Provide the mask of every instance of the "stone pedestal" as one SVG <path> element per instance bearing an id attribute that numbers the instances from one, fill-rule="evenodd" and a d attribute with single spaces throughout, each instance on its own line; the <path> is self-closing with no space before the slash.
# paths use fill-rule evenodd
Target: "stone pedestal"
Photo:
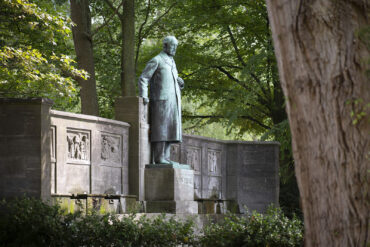
<path id="1" fill-rule="evenodd" d="M 145 164 L 150 163 L 150 150 L 148 117 L 148 106 L 143 104 L 143 99 L 135 96 L 130 96 L 128 97 L 120 97 L 115 103 L 115 111 L 116 119 L 130 124 L 129 143 L 129 194 L 137 196 L 138 200 L 143 201 L 144 199 L 144 174 Z"/>
<path id="2" fill-rule="evenodd" d="M 148 213 L 189 213 L 193 214 L 198 213 L 198 206 L 194 199 L 194 171 L 190 169 L 190 167 L 186 165 L 175 166 L 169 165 L 147 165 L 145 171 L 145 189 L 146 211 Z"/>

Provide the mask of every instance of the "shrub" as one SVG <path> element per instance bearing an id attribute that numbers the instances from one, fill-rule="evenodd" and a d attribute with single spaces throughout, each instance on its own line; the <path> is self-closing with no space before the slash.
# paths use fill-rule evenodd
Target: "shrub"
<path id="1" fill-rule="evenodd" d="M 64 231 L 64 227 L 62 223 L 62 218 L 58 206 L 50 206 L 41 202 L 38 200 L 30 198 L 24 198 L 20 200 L 14 200 L 9 203 L 1 202 L 3 211 L 0 218 L 0 243 L 4 246 L 63 246 Z"/>
<path id="2" fill-rule="evenodd" d="M 161 215 L 152 219 L 143 216 L 137 219 L 134 214 L 118 219 L 117 215 L 99 215 L 93 211 L 87 215 L 83 215 L 79 212 L 72 214 L 66 214 L 62 212 L 59 206 L 50 206 L 38 200 L 29 198 L 25 198 L 6 203 L 2 203 L 6 213 L 0 217 L 0 246 L 111 246 L 175 246 L 183 244 L 191 244 L 194 234 L 193 223 L 190 219 L 184 222 L 177 221 L 173 218 L 166 219 L 165 215 Z"/>
<path id="3" fill-rule="evenodd" d="M 29 198 L 25 198 L 2 204 L 5 214 L 0 215 L 0 246 L 133 246 L 179 246 L 183 245 L 190 246 L 275 246 L 300 246 L 302 242 L 302 222 L 296 218 L 290 219 L 284 215 L 280 209 L 270 208 L 265 215 L 254 212 L 243 217 L 229 213 L 222 223 L 208 225 L 199 236 L 194 233 L 194 224 L 193 220 L 179 221 L 173 217 L 169 218 L 163 214 L 154 218 L 150 218 L 145 215 L 139 217 L 133 214 L 119 218 L 115 215 L 99 215 L 93 212 L 87 215 L 83 215 L 79 212 L 72 214 L 67 214 L 61 210 L 59 206 L 50 206 L 38 200 Z"/>
<path id="4" fill-rule="evenodd" d="M 263 215 L 256 212 L 248 213 L 244 218 L 233 214 L 228 214 L 225 218 L 224 222 L 217 224 L 212 224 L 206 227 L 203 232 L 204 234 L 199 239 L 199 243 L 203 246 L 263 246 L 286 247 L 301 246 L 303 239 L 303 227 L 302 223 L 298 218 L 294 216 L 290 219 L 284 215 L 281 209 L 270 207 L 265 215 Z"/>

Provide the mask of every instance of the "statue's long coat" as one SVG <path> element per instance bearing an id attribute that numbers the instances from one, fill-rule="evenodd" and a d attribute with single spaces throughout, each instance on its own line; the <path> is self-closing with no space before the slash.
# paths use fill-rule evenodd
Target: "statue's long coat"
<path id="1" fill-rule="evenodd" d="M 181 107 L 181 92 L 180 87 L 177 81 L 178 73 L 174 59 L 162 51 L 162 52 L 149 61 L 138 81 L 139 89 L 139 96 L 148 98 L 148 84 L 150 88 L 150 128 L 151 132 L 150 137 L 151 142 L 165 141 L 170 142 L 178 142 L 182 141 Z"/>

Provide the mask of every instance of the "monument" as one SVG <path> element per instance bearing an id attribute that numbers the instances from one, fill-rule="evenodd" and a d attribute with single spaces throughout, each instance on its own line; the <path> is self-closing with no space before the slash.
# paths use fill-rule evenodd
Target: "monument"
<path id="1" fill-rule="evenodd" d="M 175 37 L 166 37 L 164 41 L 164 49 L 159 55 L 150 60 L 139 81 L 140 95 L 121 97 L 115 102 L 116 120 L 85 115 L 51 110 L 52 101 L 41 98 L 20 99 L 0 98 L 0 198 L 10 199 L 26 195 L 57 203 L 69 211 L 94 209 L 100 212 L 125 213 L 135 210 L 148 213 L 205 214 L 222 214 L 227 211 L 245 213 L 244 206 L 263 213 L 271 203 L 278 205 L 279 191 L 279 143 L 262 141 L 227 141 L 181 133 L 181 89 L 185 84 L 179 77 L 173 57 L 178 46 Z M 151 156 L 151 146 L 155 148 Z"/>
<path id="2" fill-rule="evenodd" d="M 146 165 L 145 172 L 145 189 L 146 211 L 151 212 L 186 213 L 197 213 L 197 204 L 194 200 L 194 171 L 187 165 L 182 165 L 170 159 L 171 143 L 178 143 L 182 141 L 181 108 L 181 90 L 184 86 L 184 80 L 179 77 L 175 62 L 173 58 L 176 52 L 178 41 L 174 36 L 166 36 L 163 41 L 163 51 L 149 61 L 141 75 L 138 82 L 139 88 L 139 96 L 143 98 L 143 104 L 149 104 L 150 120 L 150 141 L 152 148 L 152 164 Z"/>

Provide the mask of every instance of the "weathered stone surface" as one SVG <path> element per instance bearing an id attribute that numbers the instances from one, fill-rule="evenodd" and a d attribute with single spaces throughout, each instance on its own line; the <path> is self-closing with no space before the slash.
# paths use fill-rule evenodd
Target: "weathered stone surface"
<path id="1" fill-rule="evenodd" d="M 120 198 L 120 213 L 134 213 L 139 212 L 140 208 L 139 207 L 139 203 L 135 200 L 137 199 L 136 196 L 127 196 L 121 195 Z"/>
<path id="2" fill-rule="evenodd" d="M 220 200 L 197 200 L 198 206 L 198 213 L 201 214 L 217 214 L 226 213 L 227 211 L 224 201 Z"/>
<path id="3" fill-rule="evenodd" d="M 192 170 L 172 168 L 145 168 L 145 200 L 148 201 L 194 201 L 194 175 Z"/>
<path id="4" fill-rule="evenodd" d="M 171 155 L 179 158 L 180 162 L 190 164 L 194 170 L 194 196 L 198 201 L 205 200 L 225 200 L 237 202 L 239 209 L 244 213 L 244 205 L 252 209 L 263 210 L 271 203 L 278 205 L 279 187 L 279 183 L 278 170 L 279 166 L 278 161 L 279 144 L 276 142 L 262 142 L 224 141 L 197 136 L 187 135 L 183 135 L 183 141 L 175 151 Z"/>
<path id="5" fill-rule="evenodd" d="M 25 194 L 31 196 L 45 199 L 49 199 L 51 194 L 50 177 L 50 151 L 49 140 L 50 118 L 49 113 L 52 101 L 43 98 L 21 99 L 8 99 L 0 98 L 0 193 L 0 197 L 10 198 L 23 196 Z"/>
<path id="6" fill-rule="evenodd" d="M 278 175 L 279 157 L 278 158 L 279 147 L 277 143 L 262 142 L 258 143 L 255 142 L 251 143 L 245 142 L 231 145 L 229 147 L 230 152 L 233 152 L 239 155 L 228 157 L 228 163 L 233 165 L 233 167 L 228 166 L 230 169 L 228 184 L 228 199 L 232 199 L 237 201 L 241 212 L 245 212 L 245 206 L 250 210 L 256 210 L 260 212 L 264 212 L 268 205 L 273 204 L 278 205 L 279 191 L 279 179 Z"/>
<path id="7" fill-rule="evenodd" d="M 170 165 L 147 165 L 145 171 L 145 190 L 146 212 L 151 213 L 159 212 L 168 213 L 198 213 L 198 206 L 194 199 L 194 173 L 189 166 L 185 167 L 188 169 L 174 168 Z"/>
<path id="8" fill-rule="evenodd" d="M 54 204 L 58 204 L 61 208 L 63 210 L 67 213 L 72 213 L 79 212 L 86 213 L 87 207 L 87 197 L 85 196 L 82 198 L 73 197 L 72 195 L 66 194 L 62 195 L 54 194 L 53 193 L 51 202 Z"/>
<path id="9" fill-rule="evenodd" d="M 83 213 L 90 213 L 94 211 L 100 214 L 110 213 L 119 214 L 137 212 L 137 207 L 138 209 L 136 198 L 135 196 L 118 195 L 106 194 L 52 194 L 52 203 L 60 205 L 61 209 L 69 213 L 73 213 L 79 211 Z"/>
<path id="10" fill-rule="evenodd" d="M 144 201 L 144 176 L 145 164 L 150 164 L 150 149 L 149 136 L 148 111 L 148 107 L 143 104 L 143 99 L 138 97 L 124 97 L 118 99 L 115 104 L 115 113 L 116 119 L 130 124 L 129 147 L 129 166 L 128 170 L 129 178 L 129 194 L 136 195 L 140 201 Z"/>
<path id="11" fill-rule="evenodd" d="M 96 212 L 101 213 L 99 214 L 111 213 L 115 214 L 120 213 L 120 202 L 119 197 L 115 197 L 109 198 L 104 195 L 99 195 L 89 194 L 91 195 L 87 195 L 87 212 L 95 211 Z"/>
<path id="12" fill-rule="evenodd" d="M 52 142 L 50 144 L 51 150 L 50 154 L 52 163 L 51 165 L 52 169 L 53 193 L 61 194 L 72 193 L 101 194 L 109 193 L 114 194 L 128 194 L 128 151 L 129 125 L 126 123 L 92 116 L 56 111 L 51 111 L 51 127 L 50 132 Z"/>
<path id="13" fill-rule="evenodd" d="M 198 206 L 197 202 L 193 201 L 147 201 L 146 204 L 146 212 L 149 213 L 156 213 L 160 212 L 163 213 L 190 214 L 197 214 L 198 212 Z"/>

